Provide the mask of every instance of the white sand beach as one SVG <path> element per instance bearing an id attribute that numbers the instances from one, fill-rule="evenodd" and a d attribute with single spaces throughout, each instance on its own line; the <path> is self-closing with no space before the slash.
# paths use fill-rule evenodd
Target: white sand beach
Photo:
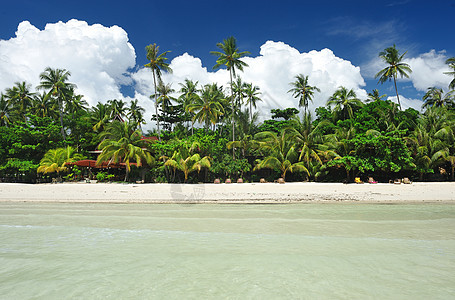
<path id="1" fill-rule="evenodd" d="M 37 184 L 0 183 L 0 202 L 44 202 L 109 203 L 265 203 L 348 203 L 356 202 L 363 203 L 450 203 L 455 204 L 455 183 L 442 182 L 436 183 L 388 184 L 352 184 L 330 183 L 287 183 L 283 184 L 273 183 L 211 184 L 132 184 L 110 183 L 82 183 Z"/>

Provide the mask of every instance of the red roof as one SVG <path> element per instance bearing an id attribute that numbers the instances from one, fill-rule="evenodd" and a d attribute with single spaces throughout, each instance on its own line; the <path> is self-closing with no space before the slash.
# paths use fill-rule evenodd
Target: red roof
<path id="1" fill-rule="evenodd" d="M 81 160 L 79 161 L 67 163 L 67 165 L 73 165 L 83 167 L 103 168 L 125 168 L 127 164 L 123 163 L 110 163 L 107 161 L 105 161 L 98 165 L 96 164 L 96 160 Z M 131 166 L 137 166 L 137 163 L 130 163 Z"/>
<path id="2" fill-rule="evenodd" d="M 158 141 L 159 140 L 156 136 L 146 137 L 147 136 L 142 136 L 141 140 L 142 140 Z"/>

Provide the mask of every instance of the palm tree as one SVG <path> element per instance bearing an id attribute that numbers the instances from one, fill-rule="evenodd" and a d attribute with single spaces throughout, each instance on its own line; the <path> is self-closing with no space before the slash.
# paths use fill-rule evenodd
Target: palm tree
<path id="1" fill-rule="evenodd" d="M 308 110 L 309 101 L 313 102 L 313 96 L 315 91 L 320 92 L 320 89 L 315 86 L 310 86 L 308 82 L 308 76 L 304 76 L 303 74 L 300 74 L 296 76 L 295 75 L 296 81 L 289 84 L 294 87 L 287 92 L 292 92 L 294 97 L 299 99 L 299 107 L 304 107 L 304 112 L 306 116 L 307 108 Z"/>
<path id="2" fill-rule="evenodd" d="M 127 115 L 130 121 L 134 123 L 136 123 L 139 128 L 141 127 L 141 124 L 145 124 L 145 120 L 144 120 L 143 116 L 145 112 L 144 108 L 138 105 L 138 101 L 139 100 L 135 99 L 130 102 L 130 105 L 127 109 L 128 111 Z"/>
<path id="3" fill-rule="evenodd" d="M 350 90 L 342 86 L 337 90 L 334 93 L 327 102 L 327 105 L 335 105 L 334 110 L 335 114 L 343 113 L 344 120 L 345 119 L 353 117 L 353 113 L 354 109 L 363 105 L 363 104 L 357 97 L 356 93 L 352 89 Z"/>
<path id="4" fill-rule="evenodd" d="M 368 97 L 366 101 L 369 102 L 380 101 L 387 97 L 387 95 L 386 94 L 380 95 L 378 89 L 372 89 L 374 90 L 370 93 L 368 93 Z"/>
<path id="5" fill-rule="evenodd" d="M 208 156 L 201 158 L 198 153 L 193 154 L 194 149 L 199 146 L 198 143 L 193 143 L 190 148 L 187 144 L 183 144 L 178 151 L 175 151 L 172 157 L 165 162 L 165 166 L 171 167 L 175 170 L 178 169 L 184 173 L 184 182 L 187 183 L 189 173 L 196 171 L 200 172 L 199 171 L 203 168 L 211 168 L 210 159 Z"/>
<path id="6" fill-rule="evenodd" d="M 110 108 L 108 104 L 105 104 L 98 102 L 96 106 L 92 107 L 90 111 L 90 118 L 92 122 L 93 125 L 94 123 L 93 130 L 96 131 L 101 131 L 104 129 L 105 125 L 109 123 L 110 119 Z"/>
<path id="7" fill-rule="evenodd" d="M 411 134 L 411 135 L 405 138 L 409 146 L 408 147 L 412 152 L 416 169 L 420 175 L 420 180 L 423 180 L 423 175 L 426 173 L 432 172 L 432 162 L 431 158 L 434 151 L 435 147 L 435 141 L 432 135 L 428 132 L 423 124 L 419 124 L 416 128 Z"/>
<path id="8" fill-rule="evenodd" d="M 211 51 L 211 54 L 218 56 L 217 62 L 213 69 L 217 69 L 225 65 L 230 75 L 231 101 L 232 111 L 231 113 L 232 123 L 232 141 L 235 141 L 235 126 L 234 115 L 235 111 L 234 106 L 234 96 L 233 77 L 237 77 L 235 71 L 237 69 L 243 72 L 243 67 L 247 67 L 248 65 L 240 59 L 250 53 L 247 51 L 240 52 L 237 46 L 236 39 L 231 36 L 224 40 L 223 39 L 223 43 L 217 43 L 217 47 L 223 51 Z M 235 154 L 235 149 L 233 149 L 233 157 Z"/>
<path id="9" fill-rule="evenodd" d="M 125 117 L 127 113 L 127 109 L 126 104 L 123 100 L 112 99 L 107 101 L 107 105 L 109 106 L 110 112 L 110 116 L 111 120 L 115 120 L 124 121 L 124 117 Z"/>
<path id="10" fill-rule="evenodd" d="M 237 79 L 233 84 L 233 91 L 235 104 L 234 106 L 236 111 L 240 109 L 243 104 L 243 100 L 246 95 L 245 91 L 246 87 L 246 83 L 244 83 L 240 77 L 237 77 Z"/>
<path id="11" fill-rule="evenodd" d="M 17 113 L 19 116 L 20 114 L 22 118 L 26 123 L 26 115 L 30 107 L 34 96 L 36 94 L 30 91 L 31 85 L 24 82 L 16 82 L 14 87 L 6 89 L 6 96 L 12 107 Z"/>
<path id="12" fill-rule="evenodd" d="M 54 69 L 47 67 L 40 75 L 41 84 L 37 86 L 37 89 L 48 90 L 48 93 L 57 99 L 60 114 L 61 132 L 63 138 L 66 139 L 66 136 L 63 123 L 63 105 L 69 98 L 76 85 L 71 83 L 67 82 L 71 74 L 70 72 L 64 69 Z"/>
<path id="13" fill-rule="evenodd" d="M 252 110 L 253 106 L 256 110 L 257 106 L 257 102 L 258 102 L 263 100 L 258 96 L 261 94 L 259 90 L 259 87 L 255 86 L 251 83 L 247 84 L 246 83 L 245 94 L 247 99 L 246 104 L 250 106 L 250 119 L 251 123 L 253 119 L 253 114 Z"/>
<path id="14" fill-rule="evenodd" d="M 448 59 L 447 58 L 446 62 L 452 70 L 453 71 L 447 72 L 445 72 L 443 73 L 453 77 L 452 81 L 449 84 L 449 89 L 453 90 L 454 88 L 455 90 L 455 57 L 453 57 Z"/>
<path id="15" fill-rule="evenodd" d="M 242 150 L 242 156 L 245 158 L 247 152 L 254 150 L 255 150 L 259 147 L 260 143 L 258 141 L 253 139 L 253 136 L 248 134 L 249 135 L 245 135 L 240 139 L 236 141 L 231 141 L 226 144 L 227 149 L 237 148 Z"/>
<path id="16" fill-rule="evenodd" d="M 151 69 L 153 74 L 155 92 L 153 93 L 157 96 L 157 78 L 161 81 L 161 72 L 162 70 L 167 72 L 172 73 L 172 70 L 167 62 L 168 58 L 164 56 L 171 51 L 166 51 L 158 55 L 159 51 L 159 47 L 155 44 L 151 44 L 146 46 L 147 58 L 150 62 L 144 66 Z M 155 103 L 156 121 L 157 125 L 158 135 L 159 140 L 161 141 L 160 132 L 159 122 L 158 105 L 156 98 Z"/>
<path id="17" fill-rule="evenodd" d="M 172 105 L 172 100 L 175 101 L 176 99 L 170 95 L 176 91 L 173 89 L 171 84 L 164 84 L 160 79 L 159 81 L 156 94 L 150 96 L 151 99 L 155 99 L 155 102 L 161 105 L 161 109 L 163 122 L 167 122 L 165 120 L 170 108 Z M 170 129 L 169 127 L 168 130 Z"/>
<path id="18" fill-rule="evenodd" d="M 295 172 L 305 172 L 309 177 L 309 172 L 303 162 L 299 161 L 299 155 L 296 149 L 292 138 L 283 130 L 279 134 L 269 131 L 261 132 L 255 135 L 255 139 L 262 141 L 259 146 L 261 150 L 268 154 L 264 159 L 258 160 L 254 169 L 257 170 L 265 168 L 277 170 L 281 171 L 281 176 L 284 180 L 288 171 L 292 173 Z"/>
<path id="19" fill-rule="evenodd" d="M 423 97 L 424 103 L 421 108 L 425 108 L 429 106 L 441 107 L 442 106 L 449 106 L 454 103 L 453 102 L 454 98 L 453 93 L 453 91 L 445 94 L 444 96 L 443 94 L 443 90 L 439 88 L 434 87 L 430 87 L 427 92 Z"/>
<path id="20" fill-rule="evenodd" d="M 32 104 L 32 110 L 34 111 L 35 115 L 42 117 L 49 117 L 53 118 L 58 119 L 58 110 L 57 110 L 55 101 L 53 101 L 48 93 L 43 92 L 42 94 L 36 94 L 33 99 Z"/>
<path id="21" fill-rule="evenodd" d="M 319 127 L 323 125 L 328 123 L 328 121 L 323 121 L 316 126 L 313 125 L 312 118 L 310 113 L 304 114 L 301 121 L 296 115 L 291 119 L 290 126 L 287 130 L 290 134 L 291 138 L 295 140 L 297 147 L 300 151 L 299 161 L 304 161 L 305 166 L 308 170 L 312 169 L 312 165 L 322 165 L 322 161 L 320 155 L 319 145 L 322 144 L 322 135 L 320 131 L 319 132 Z"/>
<path id="22" fill-rule="evenodd" d="M 350 180 L 350 172 L 353 167 L 349 158 L 353 156 L 350 156 L 356 152 L 353 146 L 349 141 L 353 139 L 356 135 L 354 127 L 346 128 L 341 127 L 336 129 L 335 133 L 324 136 L 324 144 L 327 149 L 326 151 L 329 153 L 329 159 L 327 163 L 333 162 L 337 166 L 344 166 L 346 173 L 348 183 Z"/>
<path id="23" fill-rule="evenodd" d="M 404 77 L 409 78 L 408 72 L 409 73 L 413 72 L 410 67 L 407 63 L 402 62 L 404 56 L 407 52 L 400 55 L 398 50 L 395 48 L 395 44 L 391 47 L 388 47 L 383 51 L 379 53 L 379 57 L 386 63 L 390 66 L 385 68 L 376 74 L 375 78 L 379 77 L 379 81 L 381 84 L 387 81 L 389 81 L 393 78 L 398 103 L 401 111 L 402 109 L 401 104 L 399 98 L 396 81 L 397 75 Z"/>
<path id="24" fill-rule="evenodd" d="M 428 108 L 423 116 L 419 119 L 416 127 L 413 132 L 409 136 L 405 138 L 409 146 L 408 147 L 413 153 L 414 160 L 421 179 L 423 179 L 423 174 L 432 171 L 432 168 L 437 167 L 440 163 L 442 158 L 450 157 L 450 151 L 448 148 L 453 147 L 455 140 L 454 128 L 455 126 L 455 114 L 450 110 L 443 106 L 439 107 L 434 106 Z"/>
<path id="25" fill-rule="evenodd" d="M 202 88 L 200 97 L 194 98 L 194 102 L 187 106 L 188 111 L 195 113 L 193 120 L 194 121 L 196 120 L 201 123 L 205 123 L 207 130 L 211 122 L 214 126 L 218 121 L 220 116 L 224 114 L 224 110 L 221 102 L 224 96 L 221 92 L 216 84 L 212 84 L 210 85 L 206 85 Z"/>
<path id="26" fill-rule="evenodd" d="M 83 158 L 82 154 L 76 153 L 75 148 L 68 146 L 65 148 L 50 149 L 49 152 L 48 150 L 40 162 L 40 165 L 37 170 L 38 173 L 42 173 L 44 174 L 57 172 L 58 176 L 61 172 L 65 172 L 68 170 L 67 163 L 74 162 Z"/>
<path id="27" fill-rule="evenodd" d="M 8 125 L 10 122 L 10 117 L 11 107 L 9 103 L 6 99 L 6 97 L 2 94 L 0 94 L 0 126 L 4 126 L 8 127 Z"/>
<path id="28" fill-rule="evenodd" d="M 250 114 L 248 109 L 247 109 L 243 111 L 239 110 L 236 115 L 236 132 L 238 132 L 237 137 L 237 139 L 242 139 L 247 135 L 251 135 L 255 133 L 256 126 L 255 122 L 256 123 L 258 119 L 258 113 L 254 113 L 252 117 L 252 119 L 250 119 Z"/>
<path id="29" fill-rule="evenodd" d="M 70 98 L 69 96 L 66 103 L 66 109 L 68 113 L 71 113 L 73 120 L 75 117 L 75 113 L 78 112 L 83 111 L 87 111 L 88 109 L 88 105 L 87 101 L 82 98 L 85 96 L 75 94 L 74 90 L 75 89 L 71 88 Z"/>
<path id="30" fill-rule="evenodd" d="M 199 98 L 197 85 L 198 85 L 198 81 L 194 82 L 192 80 L 186 79 L 185 78 L 185 82 L 179 84 L 181 87 L 180 91 L 181 95 L 178 99 L 178 101 L 183 107 L 186 113 L 190 114 L 188 115 L 190 116 L 185 119 L 188 120 L 187 118 L 191 118 L 192 123 L 191 126 L 191 131 L 193 136 L 193 131 L 194 123 L 193 118 L 194 114 L 188 110 L 189 105 L 196 101 Z"/>
<path id="31" fill-rule="evenodd" d="M 129 173 L 131 169 L 131 163 L 135 161 L 138 166 L 142 166 L 143 162 L 149 165 L 153 163 L 154 159 L 145 147 L 146 145 L 146 141 L 142 140 L 142 132 L 137 128 L 137 124 L 132 122 L 127 122 L 113 121 L 106 129 L 106 131 L 101 134 L 102 142 L 98 145 L 98 149 L 102 150 L 102 151 L 97 160 L 97 164 L 107 161 L 110 163 L 125 163 L 126 169 L 125 181 L 127 181 Z"/>

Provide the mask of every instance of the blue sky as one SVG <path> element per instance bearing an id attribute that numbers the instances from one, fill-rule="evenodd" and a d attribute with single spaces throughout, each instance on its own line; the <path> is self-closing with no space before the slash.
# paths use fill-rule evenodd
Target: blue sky
<path id="1" fill-rule="evenodd" d="M 208 53 L 216 48 L 216 43 L 231 35 L 236 37 L 240 50 L 251 52 L 251 57 L 258 57 L 261 46 L 267 41 L 283 42 L 301 53 L 328 48 L 337 57 L 350 62 L 358 68 L 366 84 L 363 88 L 368 92 L 375 88 L 393 97 L 392 84 L 377 85 L 377 81 L 371 77 L 376 71 L 378 52 L 395 43 L 401 51 L 408 51 L 406 57 L 413 58 L 426 57 L 428 64 L 432 60 L 455 56 L 455 45 L 453 16 L 455 12 L 455 0 L 413 1 L 409 0 L 361 1 L 334 1 L 330 0 L 312 1 L 164 1 L 36 1 L 16 0 L 3 3 L 0 15 L 0 40 L 7 41 L 14 38 L 19 23 L 26 20 L 41 31 L 46 24 L 75 19 L 108 27 L 117 25 L 127 33 L 129 41 L 136 51 L 136 70 L 147 63 L 144 49 L 147 44 L 156 43 L 164 50 L 170 50 L 169 58 L 174 58 L 186 53 L 203 61 L 201 65 L 210 71 L 216 59 Z M 424 93 L 423 87 L 416 89 L 414 81 L 399 82 L 400 94 L 407 98 L 420 99 Z M 422 81 L 425 74 L 420 74 Z"/>

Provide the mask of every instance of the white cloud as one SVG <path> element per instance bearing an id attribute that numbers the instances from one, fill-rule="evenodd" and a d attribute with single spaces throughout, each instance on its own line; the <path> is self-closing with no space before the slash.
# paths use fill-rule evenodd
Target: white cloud
<path id="1" fill-rule="evenodd" d="M 423 101 L 418 99 L 413 99 L 407 98 L 401 95 L 400 94 L 400 99 L 401 105 L 403 110 L 406 110 L 408 108 L 412 108 L 418 111 L 422 112 L 422 109 Z M 387 98 L 393 102 L 398 103 L 397 98 L 396 96 L 392 96 Z"/>
<path id="2" fill-rule="evenodd" d="M 410 78 L 415 88 L 420 91 L 426 91 L 430 87 L 434 86 L 440 88 L 447 89 L 451 78 L 443 73 L 449 71 L 448 67 L 445 63 L 448 57 L 446 56 L 445 51 L 436 52 L 434 49 L 429 52 L 422 54 L 417 57 L 404 60 L 410 65 L 412 72 Z"/>
<path id="3" fill-rule="evenodd" d="M 243 59 L 249 66 L 244 68 L 244 72 L 238 72 L 244 82 L 252 83 L 260 87 L 263 101 L 258 104 L 261 117 L 270 116 L 270 108 L 277 108 L 298 107 L 298 99 L 293 98 L 288 91 L 291 87 L 290 83 L 295 81 L 295 76 L 299 74 L 308 75 L 310 84 L 318 87 L 322 93 L 315 93 L 310 109 L 325 105 L 327 100 L 340 85 L 356 91 L 359 97 L 366 98 L 367 94 L 361 87 L 365 85 L 364 81 L 360 73 L 360 68 L 353 66 L 350 62 L 335 56 L 331 50 L 327 49 L 305 53 L 301 53 L 296 49 L 282 42 L 269 41 L 261 46 L 260 55 L 256 57 L 247 57 Z M 172 81 L 174 89 L 179 89 L 178 83 L 183 82 L 185 78 L 196 80 L 201 84 L 215 82 L 227 88 L 229 84 L 229 74 L 224 68 L 215 72 L 210 72 L 203 68 L 200 59 L 186 53 L 171 60 L 170 66 L 173 70 L 173 74 L 163 74 L 163 80 L 168 83 Z M 153 78 L 150 70 L 142 69 L 131 76 L 137 82 L 138 90 L 150 94 L 153 90 Z"/>
<path id="4" fill-rule="evenodd" d="M 335 56 L 331 50 L 325 49 L 318 51 L 314 50 L 307 53 L 301 53 L 294 48 L 281 42 L 275 42 L 269 41 L 261 46 L 260 56 L 253 58 L 246 58 L 245 61 L 250 65 L 245 70 L 242 76 L 246 82 L 252 82 L 260 87 L 267 97 L 264 103 L 259 104 L 262 109 L 268 109 L 262 113 L 268 115 L 270 108 L 275 108 L 298 107 L 298 99 L 293 98 L 289 91 L 291 82 L 295 81 L 295 76 L 299 74 L 308 75 L 310 84 L 317 87 L 322 91 L 314 93 L 313 104 L 310 103 L 310 109 L 325 105 L 327 100 L 339 86 L 343 86 L 356 91 L 359 97 L 366 98 L 366 93 L 361 87 L 365 85 L 364 81 L 360 73 L 360 68 L 354 66 L 348 61 Z"/>
<path id="5" fill-rule="evenodd" d="M 130 73 L 129 69 L 135 67 L 135 50 L 129 42 L 127 33 L 119 26 L 105 27 L 99 24 L 89 25 L 85 21 L 71 20 L 65 23 L 47 24 L 42 31 L 26 21 L 20 22 L 15 37 L 8 40 L 0 40 L 0 90 L 10 87 L 17 81 L 26 81 L 35 86 L 39 84 L 39 75 L 48 66 L 55 68 L 65 68 L 72 73 L 70 81 L 77 84 L 79 93 L 83 94 L 91 105 L 115 98 L 131 99 L 120 94 L 120 85 L 134 83 L 135 97 L 146 110 L 145 120 L 149 123 L 143 128 L 148 129 L 155 125 L 150 120 L 154 107 L 149 95 L 153 93 L 153 75 L 146 67 Z M 360 98 L 366 98 L 367 94 L 362 88 L 365 84 L 360 72 L 360 68 L 353 65 L 349 61 L 339 58 L 329 49 L 301 53 L 296 49 L 282 42 L 268 41 L 261 46 L 260 55 L 256 57 L 245 57 L 244 61 L 250 65 L 244 71 L 238 73 L 245 82 L 250 82 L 260 87 L 264 102 L 258 104 L 261 117 L 268 117 L 271 108 L 298 107 L 298 102 L 288 91 L 297 74 L 309 75 L 310 84 L 321 88 L 321 93 L 314 93 L 314 103 L 310 105 L 310 109 L 325 105 L 327 100 L 340 85 L 355 90 Z M 224 68 L 213 72 L 203 67 L 200 59 L 185 53 L 173 59 L 170 64 L 173 74 L 163 74 L 163 78 L 166 83 L 172 83 L 175 90 L 180 88 L 179 84 L 187 78 L 198 81 L 201 85 L 214 82 L 228 88 L 229 74 Z"/>
<path id="6" fill-rule="evenodd" d="M 99 101 L 104 102 L 109 99 L 122 97 L 119 88 L 119 84 L 126 84 L 131 81 L 125 74 L 129 68 L 134 67 L 136 55 L 133 47 L 128 41 L 127 33 L 121 28 L 117 26 L 107 27 L 98 24 L 90 25 L 83 21 L 71 20 L 66 23 L 62 22 L 47 24 L 42 31 L 26 21 L 21 22 L 16 32 L 16 36 L 8 40 L 0 40 L 0 90 L 10 87 L 17 81 L 26 81 L 35 86 L 39 84 L 39 75 L 47 67 L 68 69 L 71 73 L 70 81 L 78 85 L 77 92 L 83 94 L 88 102 L 92 105 Z"/>

